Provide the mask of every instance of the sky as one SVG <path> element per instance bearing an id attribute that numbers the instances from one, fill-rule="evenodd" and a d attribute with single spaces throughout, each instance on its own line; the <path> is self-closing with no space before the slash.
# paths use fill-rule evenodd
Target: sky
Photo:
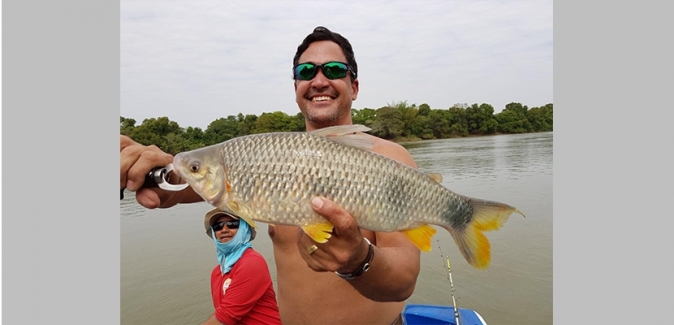
<path id="1" fill-rule="evenodd" d="M 531 108 L 553 103 L 553 1 L 546 0 L 498 1 L 494 0 L 454 1 L 407 0 L 403 1 L 326 1 L 314 0 L 190 1 L 120 0 L 120 116 L 135 119 L 138 126 L 145 119 L 165 116 L 185 128 L 190 126 L 205 129 L 213 120 L 241 113 L 258 115 L 279 111 L 294 115 L 299 112 L 295 99 L 292 76 L 292 60 L 299 44 L 316 26 L 324 26 L 346 37 L 353 47 L 359 72 L 360 90 L 352 108 L 377 108 L 401 102 L 411 105 L 427 104 L 433 109 L 446 109 L 456 104 L 491 104 L 497 114 L 509 103 L 518 102 Z"/>

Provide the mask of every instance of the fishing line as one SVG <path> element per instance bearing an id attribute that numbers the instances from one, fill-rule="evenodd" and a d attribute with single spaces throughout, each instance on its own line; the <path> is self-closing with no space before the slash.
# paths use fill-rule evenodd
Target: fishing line
<path id="1" fill-rule="evenodd" d="M 452 279 L 450 262 L 449 261 L 449 257 L 445 258 L 442 251 L 439 240 L 436 240 L 438 244 L 438 249 L 439 247 L 441 257 L 443 260 L 443 265 L 446 260 L 445 270 L 446 268 L 448 276 L 447 278 L 449 281 L 451 289 L 451 294 L 453 305 L 455 321 L 457 325 L 462 325 L 462 323 L 457 305 L 455 297 L 455 292 Z"/>

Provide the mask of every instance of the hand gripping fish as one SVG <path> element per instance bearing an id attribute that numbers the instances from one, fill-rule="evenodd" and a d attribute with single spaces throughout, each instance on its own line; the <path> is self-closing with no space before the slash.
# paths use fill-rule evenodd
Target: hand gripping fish
<path id="1" fill-rule="evenodd" d="M 437 232 L 431 225 L 437 225 L 449 231 L 465 259 L 475 268 L 486 269 L 490 261 L 490 243 L 482 232 L 499 229 L 513 212 L 522 213 L 517 209 L 506 204 L 467 197 L 453 192 L 441 185 L 439 177 L 432 177 L 406 165 L 369 150 L 372 146 L 371 136 L 361 133 L 371 130 L 363 125 L 345 125 L 320 129 L 309 132 L 279 132 L 242 136 L 214 145 L 178 154 L 174 157 L 173 166 L 194 191 L 213 206 L 237 214 L 253 225 L 252 220 L 268 223 L 298 226 L 316 242 L 323 243 L 329 239 L 333 226 L 312 209 L 310 202 L 313 197 L 320 196 L 334 201 L 353 216 L 361 228 L 384 232 L 399 231 L 424 252 L 431 251 L 431 238 Z"/>

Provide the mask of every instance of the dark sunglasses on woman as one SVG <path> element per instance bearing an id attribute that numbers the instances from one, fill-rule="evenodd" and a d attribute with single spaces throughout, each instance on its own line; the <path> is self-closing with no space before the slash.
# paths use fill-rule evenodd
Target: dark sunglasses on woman
<path id="1" fill-rule="evenodd" d="M 229 221 L 224 221 L 217 223 L 212 226 L 214 231 L 219 231 L 225 226 L 229 229 L 238 229 L 240 220 L 227 220 Z"/>

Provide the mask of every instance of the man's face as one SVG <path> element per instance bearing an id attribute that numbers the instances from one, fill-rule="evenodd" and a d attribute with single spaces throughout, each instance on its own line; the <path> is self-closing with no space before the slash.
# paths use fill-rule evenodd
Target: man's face
<path id="1" fill-rule="evenodd" d="M 216 237 L 220 243 L 225 243 L 231 241 L 234 237 L 238 231 L 238 225 L 240 221 L 229 216 L 220 216 L 213 225 L 215 232 Z"/>
<path id="2" fill-rule="evenodd" d="M 296 95 L 296 101 L 307 123 L 307 131 L 328 126 L 336 125 L 351 124 L 351 113 L 352 101 L 356 100 L 358 91 L 358 79 L 352 82 L 350 73 L 344 78 L 329 80 L 320 69 L 312 80 L 295 80 L 294 84 Z M 333 61 L 337 61 L 346 63 L 346 59 L 339 45 L 331 41 L 318 41 L 311 44 L 299 57 L 298 63 L 310 62 L 318 65 Z"/>

